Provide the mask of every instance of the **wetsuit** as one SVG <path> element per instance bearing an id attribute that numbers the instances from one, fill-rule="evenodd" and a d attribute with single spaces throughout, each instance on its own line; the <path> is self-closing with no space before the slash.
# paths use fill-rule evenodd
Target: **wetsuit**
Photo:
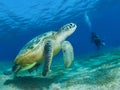
<path id="1" fill-rule="evenodd" d="M 101 46 L 105 46 L 105 45 L 104 41 L 100 39 L 98 35 L 95 34 L 97 33 L 91 32 L 91 41 L 96 45 L 97 49 L 100 49 Z"/>

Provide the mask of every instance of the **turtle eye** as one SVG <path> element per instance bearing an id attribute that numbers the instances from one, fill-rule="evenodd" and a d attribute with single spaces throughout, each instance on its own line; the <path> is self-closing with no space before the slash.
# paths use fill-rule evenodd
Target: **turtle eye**
<path id="1" fill-rule="evenodd" d="M 76 26 L 75 25 L 74 23 L 70 23 L 69 25 L 71 28 Z"/>
<path id="2" fill-rule="evenodd" d="M 70 23 L 70 27 L 71 26 L 74 24 Z"/>

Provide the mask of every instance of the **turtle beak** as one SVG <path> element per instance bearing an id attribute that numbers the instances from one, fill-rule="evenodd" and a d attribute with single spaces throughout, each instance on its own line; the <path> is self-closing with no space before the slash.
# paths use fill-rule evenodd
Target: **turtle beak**
<path id="1" fill-rule="evenodd" d="M 66 25 L 66 29 L 67 27 L 66 32 L 68 35 L 67 36 L 71 35 L 76 29 L 77 27 L 77 25 L 73 23 L 70 23 Z"/>

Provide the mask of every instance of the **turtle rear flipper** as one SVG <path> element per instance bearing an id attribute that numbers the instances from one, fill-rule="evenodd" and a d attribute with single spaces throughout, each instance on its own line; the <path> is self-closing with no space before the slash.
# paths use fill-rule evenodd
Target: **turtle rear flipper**
<path id="1" fill-rule="evenodd" d="M 62 49 L 64 60 L 64 66 L 67 67 L 65 68 L 70 67 L 71 64 L 74 58 L 74 53 L 73 48 L 70 42 L 66 41 L 65 40 L 62 44 Z"/>
<path id="2" fill-rule="evenodd" d="M 50 68 L 53 56 L 53 49 L 52 44 L 52 40 L 47 40 L 44 47 L 44 63 L 42 75 L 44 76 L 48 75 L 47 74 L 50 70 Z"/>
<path id="3" fill-rule="evenodd" d="M 3 74 L 6 75 L 11 75 L 12 73 L 12 68 L 9 69 L 5 71 L 3 71 Z"/>
<path id="4" fill-rule="evenodd" d="M 14 73 L 16 75 L 19 70 L 20 70 L 20 66 L 16 64 L 13 66 L 13 67 L 3 72 L 5 76 L 6 75 L 10 75 Z"/>

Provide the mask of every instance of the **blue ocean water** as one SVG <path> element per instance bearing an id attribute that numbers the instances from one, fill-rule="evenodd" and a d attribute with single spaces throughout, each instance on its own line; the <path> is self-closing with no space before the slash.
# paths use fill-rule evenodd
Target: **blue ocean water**
<path id="1" fill-rule="evenodd" d="M 13 1 L 5 0 L 0 0 L 0 60 L 13 60 L 21 48 L 30 40 L 34 37 L 45 32 L 53 30 L 57 30 L 62 26 L 67 23 L 71 22 L 76 23 L 78 27 L 76 31 L 73 35 L 68 38 L 73 45 L 75 53 L 75 55 L 79 55 L 86 54 L 96 51 L 95 48 L 91 43 L 90 38 L 90 31 L 84 16 L 86 12 L 87 12 L 90 19 L 91 26 L 91 30 L 95 32 L 100 35 L 100 36 L 106 43 L 106 49 L 113 47 L 116 47 L 120 45 L 120 39 L 119 41 L 120 35 L 120 31 L 119 33 L 120 27 L 120 1 L 118 0 L 114 1 L 114 0 L 66 0 L 59 0 L 55 1 L 51 0 L 47 1 L 48 0 L 28 0 L 30 1 L 24 0 L 11 0 Z"/>
<path id="2" fill-rule="evenodd" d="M 0 84 L 1 90 L 59 90 L 96 90 L 112 90 L 119 90 L 120 86 L 119 87 L 120 81 L 120 72 L 119 74 L 120 66 L 120 39 L 119 41 L 120 35 L 120 0 L 28 0 L 0 0 Z M 71 36 L 67 38 L 73 46 L 75 59 L 71 67 L 67 69 L 63 67 L 62 54 L 60 53 L 57 58 L 53 58 L 58 62 L 51 66 L 52 70 L 47 77 L 42 77 L 41 72 L 42 67 L 36 72 L 31 73 L 25 72 L 19 74 L 22 75 L 17 78 L 13 78 L 12 76 L 7 76 L 2 73 L 11 67 L 16 56 L 24 45 L 36 36 L 43 33 L 51 31 L 56 31 L 60 29 L 64 25 L 72 22 L 77 25 L 77 29 Z M 95 46 L 91 41 L 91 32 L 94 32 L 99 35 L 101 39 L 103 39 L 106 44 L 107 45 L 99 50 L 97 50 Z M 116 47 L 118 49 L 111 50 Z"/>

